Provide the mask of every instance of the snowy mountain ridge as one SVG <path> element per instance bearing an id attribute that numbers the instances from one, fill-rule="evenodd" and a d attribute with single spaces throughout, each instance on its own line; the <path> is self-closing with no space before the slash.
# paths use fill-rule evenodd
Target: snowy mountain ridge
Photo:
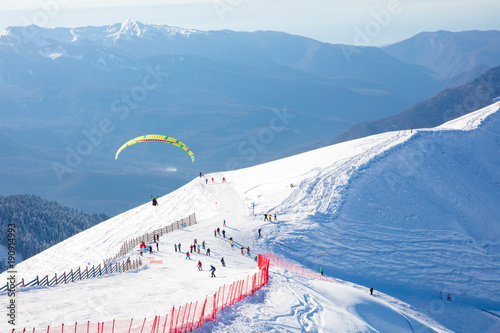
<path id="1" fill-rule="evenodd" d="M 79 42 L 83 40 L 112 45 L 120 39 L 130 39 L 135 37 L 151 39 L 158 36 L 169 37 L 176 35 L 187 37 L 191 34 L 196 33 L 202 33 L 201 31 L 164 25 L 144 24 L 130 19 L 122 22 L 106 26 L 90 26 L 78 28 L 59 28 L 53 29 L 40 27 L 35 25 L 24 26 L 8 27 L 0 33 L 0 42 L 4 40 L 4 45 L 19 41 L 22 37 L 26 38 L 36 45 L 41 46 L 46 46 L 49 41 L 55 41 L 65 44 Z"/>
<path id="2" fill-rule="evenodd" d="M 199 224 L 184 230 L 161 237 L 159 250 L 148 257 L 162 260 L 162 264 L 149 265 L 135 272 L 49 288 L 34 288 L 18 293 L 20 308 L 19 327 L 38 327 L 76 321 L 99 321 L 146 317 L 167 313 L 171 307 L 201 299 L 222 284 L 237 280 L 255 271 L 253 260 L 230 248 L 226 238 L 213 236 L 214 229 L 220 227 L 239 244 L 250 246 L 253 254 L 271 252 L 315 271 L 324 266 L 326 275 L 352 282 L 339 285 L 304 278 L 276 267 L 271 269 L 271 282 L 253 297 L 221 313 L 218 322 L 207 324 L 201 331 L 301 332 L 306 331 L 331 332 L 493 332 L 499 327 L 498 318 L 479 310 L 500 311 L 500 301 L 493 291 L 498 290 L 500 228 L 497 207 L 500 200 L 498 168 L 500 164 L 498 127 L 500 120 L 497 103 L 436 128 L 391 132 L 338 144 L 249 168 L 206 175 L 207 179 L 197 178 L 175 191 L 159 199 L 159 207 L 153 207 L 148 203 L 119 215 L 77 235 L 19 264 L 17 268 L 19 278 L 58 272 L 89 263 L 95 263 L 116 252 L 123 241 L 165 225 L 194 211 Z M 184 253 L 194 239 L 205 240 L 212 251 L 212 256 L 193 254 L 194 263 L 184 259 L 183 253 L 174 252 L 173 244 L 182 243 Z M 217 266 L 217 279 L 210 279 L 207 272 L 198 272 L 195 267 L 196 260 Z M 278 213 L 275 221 L 263 221 L 262 215 Z M 439 291 L 453 296 L 451 302 L 439 298 Z M 375 287 L 375 298 L 367 294 L 370 286 Z M 227 267 L 220 267 L 219 259 L 225 257 Z M 257 229 L 262 229 L 263 237 L 257 237 Z M 138 249 L 131 256 L 138 256 Z"/>

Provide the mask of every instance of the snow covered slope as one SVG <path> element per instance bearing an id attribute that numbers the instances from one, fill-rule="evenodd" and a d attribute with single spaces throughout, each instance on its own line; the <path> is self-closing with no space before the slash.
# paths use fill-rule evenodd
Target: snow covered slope
<path id="1" fill-rule="evenodd" d="M 17 328 L 87 321 L 152 317 L 169 311 L 171 307 L 202 299 L 221 285 L 240 279 L 253 272 L 256 266 L 252 259 L 230 248 L 226 238 L 214 237 L 213 230 L 227 220 L 226 236 L 252 249 L 252 254 L 271 251 L 284 258 L 298 262 L 316 271 L 323 266 L 327 275 L 356 283 L 337 284 L 306 279 L 278 268 L 271 269 L 271 283 L 249 299 L 222 312 L 218 322 L 206 325 L 201 331 L 238 332 L 302 332 L 416 332 L 492 332 L 499 327 L 498 318 L 480 310 L 499 311 L 500 259 L 498 238 L 500 233 L 499 215 L 496 209 L 500 201 L 500 138 L 497 133 L 500 118 L 496 104 L 434 129 L 392 132 L 347 142 L 246 169 L 207 175 L 214 183 L 198 178 L 159 200 L 158 208 L 146 204 L 116 217 L 69 239 L 20 264 L 17 268 L 18 276 L 27 278 L 71 269 L 88 263 L 95 264 L 117 252 L 122 242 L 196 212 L 199 224 L 164 236 L 160 241 L 160 252 L 148 256 L 163 260 L 163 264 L 151 264 L 138 271 L 50 288 L 34 288 L 18 293 L 19 314 Z M 192 258 L 217 267 L 217 279 L 209 279 L 207 271 L 198 272 L 193 261 L 185 260 L 183 254 L 174 252 L 173 243 L 182 242 L 184 252 L 194 239 L 206 240 L 213 253 L 211 257 L 195 254 Z M 277 213 L 277 220 L 263 222 L 263 213 Z M 452 294 L 452 302 L 439 299 L 439 291 Z M 375 298 L 368 294 L 368 287 L 375 287 Z M 223 255 L 228 267 L 221 267 L 219 261 Z M 256 237 L 258 228 L 262 228 L 263 238 Z M 0 321 L 2 331 L 11 327 Z M 220 183 L 223 176 L 228 183 Z"/>

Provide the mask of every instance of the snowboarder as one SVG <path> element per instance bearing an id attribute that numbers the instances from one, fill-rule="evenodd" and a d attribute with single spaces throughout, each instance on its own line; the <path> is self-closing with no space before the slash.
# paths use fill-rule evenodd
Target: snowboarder
<path id="1" fill-rule="evenodd" d="M 203 270 L 202 269 L 202 265 L 201 261 L 198 261 L 198 262 L 197 266 L 199 271 Z"/>
<path id="2" fill-rule="evenodd" d="M 186 252 L 186 256 L 185 259 L 187 259 L 191 260 L 189 252 Z"/>
<path id="3" fill-rule="evenodd" d="M 222 257 L 221 262 L 222 266 L 225 267 L 225 264 L 224 257 Z"/>
<path id="4" fill-rule="evenodd" d="M 258 231 L 258 237 L 261 237 L 261 228 L 259 228 Z"/>
<path id="5" fill-rule="evenodd" d="M 215 274 L 215 270 L 216 270 L 214 266 L 212 264 L 211 266 L 211 270 L 210 268 L 211 276 L 212 277 L 216 277 Z"/>
<path id="6" fill-rule="evenodd" d="M 209 256 L 210 256 L 210 250 L 211 249 L 207 248 L 206 255 Z"/>
<path id="7" fill-rule="evenodd" d="M 324 271 L 322 266 L 320 269 L 321 276 L 322 275 L 323 276 L 324 275 Z"/>
<path id="8" fill-rule="evenodd" d="M 370 295 L 373 295 L 373 288 L 370 288 Z"/>
<path id="9" fill-rule="evenodd" d="M 225 230 L 222 230 L 223 237 L 225 238 Z"/>
<path id="10" fill-rule="evenodd" d="M 177 244 L 174 244 L 174 247 L 176 253 L 177 251 Z"/>

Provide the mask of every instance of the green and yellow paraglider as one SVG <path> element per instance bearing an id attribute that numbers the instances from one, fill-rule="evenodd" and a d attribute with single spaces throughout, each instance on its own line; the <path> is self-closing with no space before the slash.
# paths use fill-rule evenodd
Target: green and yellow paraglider
<path id="1" fill-rule="evenodd" d="M 149 135 L 144 135 L 130 140 L 121 146 L 116 153 L 115 160 L 117 159 L 121 151 L 126 148 L 137 143 L 153 141 L 169 143 L 182 149 L 190 155 L 192 162 L 194 162 L 194 155 L 190 149 L 186 145 L 180 141 L 174 138 L 162 135 L 157 135 L 151 134 Z"/>

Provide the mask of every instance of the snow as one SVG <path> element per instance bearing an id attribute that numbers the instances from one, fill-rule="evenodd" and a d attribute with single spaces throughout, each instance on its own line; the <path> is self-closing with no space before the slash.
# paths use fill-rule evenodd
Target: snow
<path id="1" fill-rule="evenodd" d="M 174 192 L 160 198 L 158 208 L 147 203 L 115 217 L 58 244 L 18 265 L 16 274 L 28 281 L 38 275 L 43 276 L 99 263 L 118 252 L 122 242 L 172 223 L 195 212 L 199 224 L 160 237 L 159 252 L 143 255 L 162 262 L 148 264 L 135 271 L 52 287 L 29 288 L 17 292 L 17 329 L 86 321 L 96 322 L 114 319 L 149 318 L 168 313 L 172 307 L 203 299 L 223 285 L 242 279 L 256 271 L 253 254 L 272 252 L 291 262 L 298 263 L 316 272 L 321 267 L 339 283 L 320 281 L 295 274 L 278 267 L 271 267 L 269 283 L 254 295 L 220 313 L 217 321 L 205 325 L 200 332 L 461 332 L 492 332 L 500 326 L 494 312 L 500 311 L 499 276 L 500 271 L 499 238 L 500 166 L 497 103 L 433 129 L 391 132 L 338 144 L 249 168 L 206 175 L 208 180 L 197 178 Z M 172 244 L 180 242 L 185 252 L 196 237 L 199 242 L 205 240 L 213 255 L 193 254 L 193 260 L 185 260 L 185 253 L 176 253 Z M 227 239 L 212 235 L 215 228 L 223 228 L 222 220 L 227 220 L 226 237 L 233 237 L 236 243 L 251 247 L 252 253 L 250 257 L 230 248 Z M 207 268 L 212 264 L 217 267 L 216 278 L 210 278 Z M 264 213 L 277 213 L 277 220 L 263 221 Z M 439 291 L 452 294 L 452 302 L 440 298 Z M 205 270 L 200 272 L 196 267 L 197 260 L 202 260 Z M 0 324 L 2 331 L 13 328 L 3 320 Z M 140 256 L 136 248 L 129 256 L 134 259 Z M 221 267 L 220 259 L 223 255 L 227 267 Z M 369 287 L 375 287 L 374 297 L 369 294 Z M 260 227 L 263 237 L 256 237 Z"/>

